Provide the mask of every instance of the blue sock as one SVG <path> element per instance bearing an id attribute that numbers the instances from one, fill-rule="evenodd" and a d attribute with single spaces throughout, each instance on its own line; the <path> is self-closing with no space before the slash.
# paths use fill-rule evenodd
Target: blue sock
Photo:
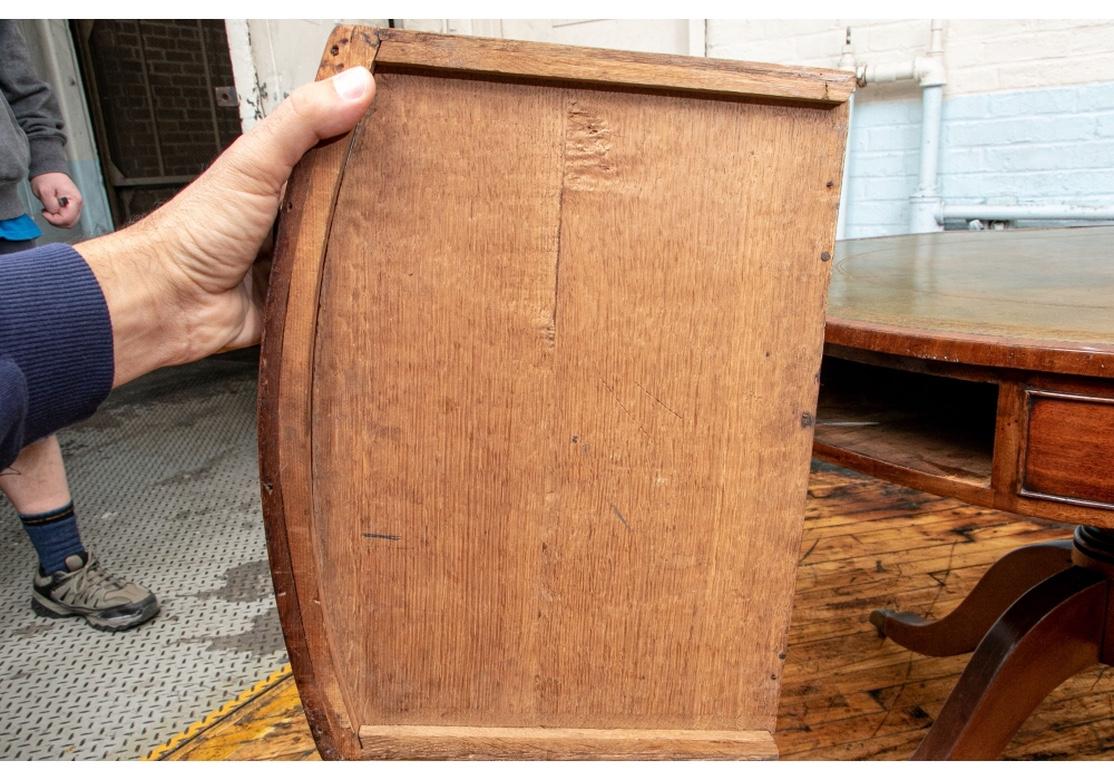
<path id="1" fill-rule="evenodd" d="M 84 555 L 85 549 L 82 544 L 72 501 L 63 507 L 49 512 L 29 515 L 20 515 L 23 526 L 39 557 L 40 570 L 44 575 L 67 570 L 65 559 L 72 555 Z"/>

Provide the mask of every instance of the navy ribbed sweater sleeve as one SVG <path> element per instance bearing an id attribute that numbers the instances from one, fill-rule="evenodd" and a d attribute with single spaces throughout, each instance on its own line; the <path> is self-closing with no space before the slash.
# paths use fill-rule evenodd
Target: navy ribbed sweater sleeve
<path id="1" fill-rule="evenodd" d="M 76 251 L 64 244 L 53 244 L 0 257 L 0 469 L 9 466 L 24 445 L 92 414 L 110 391 L 115 370 L 111 324 L 104 296 L 90 268 Z"/>

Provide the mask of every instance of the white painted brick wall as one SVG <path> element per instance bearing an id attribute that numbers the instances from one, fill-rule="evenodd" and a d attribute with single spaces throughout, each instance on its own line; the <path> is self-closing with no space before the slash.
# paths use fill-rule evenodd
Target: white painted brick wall
<path id="1" fill-rule="evenodd" d="M 1011 92 L 953 96 L 944 102 L 939 184 L 942 195 L 949 204 L 1048 204 L 1063 202 L 1093 205 L 1114 205 L 1114 82 Z M 857 99 L 851 137 L 847 190 L 844 194 L 846 214 L 845 238 L 908 232 L 908 197 L 915 188 L 919 163 L 920 102 L 916 92 L 897 97 L 863 90 Z"/>
<path id="2" fill-rule="evenodd" d="M 948 83 L 946 96 L 1001 90 L 1020 90 L 1103 81 L 1114 81 L 1114 20 L 947 20 L 944 41 Z M 852 28 L 852 48 L 857 60 L 875 63 L 904 61 L 925 51 L 929 40 L 930 20 L 780 20 L 733 21 L 709 20 L 707 28 L 707 55 L 713 57 L 754 60 L 824 67 L 838 66 L 846 26 Z"/>
<path id="3" fill-rule="evenodd" d="M 947 77 L 941 145 L 940 190 L 947 203 L 1046 204 L 1061 202 L 1114 206 L 1114 20 L 949 20 L 945 22 L 944 51 Z M 919 161 L 920 115 L 919 89 L 910 83 L 870 86 L 858 92 L 849 147 L 848 188 L 844 195 L 845 238 L 908 232 L 908 198 L 916 186 Z M 852 27 L 852 48 L 857 62 L 884 64 L 908 60 L 926 52 L 931 23 L 927 20 L 708 21 L 707 56 L 826 67 L 838 67 L 846 26 Z"/>

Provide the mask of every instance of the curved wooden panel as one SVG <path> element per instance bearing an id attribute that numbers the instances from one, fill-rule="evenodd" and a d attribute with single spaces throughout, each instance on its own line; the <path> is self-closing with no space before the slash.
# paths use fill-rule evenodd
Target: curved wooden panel
<path id="1" fill-rule="evenodd" d="M 266 521 L 284 631 L 315 738 L 326 757 L 769 757 L 808 472 L 827 282 L 846 125 L 845 106 L 756 102 L 754 88 L 725 100 L 723 89 L 632 86 L 620 59 L 610 80 L 604 53 L 547 46 L 540 65 L 533 47 L 357 28 L 334 33 L 321 72 L 330 73 L 340 58 L 377 54 L 375 108 L 349 138 L 326 147 L 300 165 L 284 206 L 262 366 L 260 430 Z M 662 72 L 675 81 L 690 67 L 709 80 L 718 65 L 670 58 Z M 545 70 L 552 61 L 595 69 L 592 80 Z M 728 86 L 741 67 L 724 67 Z"/>

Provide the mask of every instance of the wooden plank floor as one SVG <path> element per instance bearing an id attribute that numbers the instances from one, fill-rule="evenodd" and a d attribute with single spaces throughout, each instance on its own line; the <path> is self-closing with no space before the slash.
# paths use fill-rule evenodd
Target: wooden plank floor
<path id="1" fill-rule="evenodd" d="M 920 657 L 878 637 L 866 618 L 871 609 L 882 605 L 939 617 L 953 608 L 993 561 L 1012 548 L 1037 541 L 1070 536 L 1070 529 L 943 499 L 817 463 L 813 472 L 776 740 L 784 759 L 900 759 L 910 755 L 937 713 L 969 656 L 946 659 Z M 232 706 L 151 755 L 167 759 L 317 759 L 292 679 L 287 673 L 260 686 L 238 706 Z M 1028 719 L 1004 755 L 1016 759 L 1114 759 L 1114 671 L 1098 666 L 1067 681 Z"/>

